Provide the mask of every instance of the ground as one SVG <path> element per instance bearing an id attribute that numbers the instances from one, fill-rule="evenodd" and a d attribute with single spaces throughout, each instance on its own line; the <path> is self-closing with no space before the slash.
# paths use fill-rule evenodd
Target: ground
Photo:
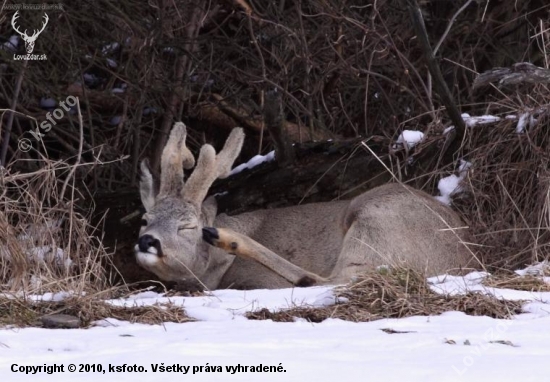
<path id="1" fill-rule="evenodd" d="M 156 326 L 123 322 L 111 319 L 101 321 L 90 329 L 58 330 L 34 328 L 0 330 L 0 379 L 8 381 L 72 380 L 77 373 L 80 380 L 98 381 L 171 381 L 185 378 L 196 381 L 304 381 L 448 381 L 542 381 L 549 375 L 550 339 L 550 292 L 530 292 L 482 287 L 483 273 L 474 273 L 465 278 L 431 278 L 435 290 L 448 293 L 459 293 L 467 289 L 481 289 L 509 299 L 532 300 L 524 306 L 524 312 L 509 320 L 467 316 L 459 312 L 447 312 L 438 316 L 417 316 L 400 319 L 387 319 L 364 323 L 354 323 L 333 319 L 316 324 L 301 320 L 291 323 L 249 320 L 242 316 L 245 312 L 265 307 L 272 310 L 301 305 L 328 305 L 334 302 L 332 287 L 319 287 L 272 290 L 237 291 L 233 290 L 214 291 L 211 296 L 193 297 L 163 297 L 153 292 L 144 292 L 129 299 L 109 301 L 118 305 L 146 305 L 169 300 L 186 308 L 187 313 L 199 321 L 179 324 L 169 323 Z M 64 365 L 64 371 L 51 375 L 41 372 L 34 375 L 25 375 L 24 366 Z M 115 371 L 108 368 L 141 365 L 144 372 Z M 78 372 L 79 365 L 102 366 L 102 372 Z M 179 365 L 181 370 L 174 372 L 154 371 L 155 367 Z M 260 366 L 273 366 L 272 372 L 249 371 Z M 77 372 L 68 372 L 69 364 L 76 364 Z M 230 369 L 239 365 L 248 367 L 247 371 Z"/>

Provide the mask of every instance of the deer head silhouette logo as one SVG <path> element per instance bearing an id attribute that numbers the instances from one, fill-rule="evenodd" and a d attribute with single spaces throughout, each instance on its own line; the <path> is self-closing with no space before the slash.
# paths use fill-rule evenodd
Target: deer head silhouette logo
<path id="1" fill-rule="evenodd" d="M 27 35 L 27 30 L 21 32 L 18 28 L 16 24 L 16 20 L 19 16 L 19 11 L 16 11 L 12 18 L 11 23 L 13 28 L 22 38 L 25 44 L 25 47 L 28 54 L 32 53 L 34 49 L 34 45 L 37 38 L 42 32 L 45 28 L 47 24 L 49 19 L 48 15 L 44 12 L 44 21 L 41 30 L 34 30 L 31 36 Z"/>

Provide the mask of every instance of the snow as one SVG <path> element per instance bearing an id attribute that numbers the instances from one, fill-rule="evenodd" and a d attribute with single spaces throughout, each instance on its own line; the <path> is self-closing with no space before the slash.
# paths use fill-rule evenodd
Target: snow
<path id="1" fill-rule="evenodd" d="M 127 299 L 111 300 L 113 304 L 129 306 L 168 302 L 184 306 L 189 315 L 201 321 L 180 324 L 168 323 L 157 325 L 132 324 L 114 319 L 107 319 L 88 329 L 56 330 L 38 328 L 0 329 L 0 379 L 12 381 L 73 380 L 76 375 L 68 371 L 69 364 L 101 366 L 104 372 L 79 372 L 78 379 L 85 381 L 107 380 L 128 381 L 170 381 L 185 378 L 195 381 L 302 381 L 306 378 L 321 382 L 369 380 L 374 381 L 484 381 L 498 380 L 545 381 L 550 371 L 549 358 L 550 292 L 536 293 L 484 287 L 481 282 L 487 273 L 475 272 L 463 277 L 441 276 L 428 279 L 434 289 L 444 293 L 462 293 L 467 290 L 484 290 L 511 300 L 527 299 L 526 312 L 508 320 L 469 316 L 459 312 L 447 312 L 437 316 L 417 316 L 400 319 L 385 319 L 367 323 L 352 323 L 331 318 L 317 324 L 299 320 L 292 323 L 246 320 L 243 313 L 264 307 L 273 310 L 304 304 L 317 305 L 333 304 L 332 287 L 320 287 L 246 291 L 224 290 L 214 291 L 211 296 L 167 298 L 150 291 L 143 292 Z M 54 377 L 42 372 L 31 375 L 24 374 L 27 365 L 31 374 L 39 366 L 64 366 Z M 143 367 L 143 372 L 110 372 L 109 366 L 121 367 Z M 261 365 L 273 368 L 271 372 L 251 372 L 249 367 Z M 176 372 L 160 372 L 160 366 L 174 366 L 181 368 Z M 43 298 L 58 301 L 67 296 L 50 294 Z M 381 329 L 392 329 L 396 334 L 386 333 Z"/>
<path id="2" fill-rule="evenodd" d="M 436 292 L 451 295 L 462 294 L 468 291 L 477 291 L 491 294 L 499 298 L 510 300 L 525 300 L 532 301 L 523 307 L 525 313 L 515 317 L 515 319 L 529 319 L 550 316 L 550 292 L 534 292 L 501 288 L 487 287 L 482 284 L 483 279 L 490 275 L 485 272 L 473 272 L 463 277 L 445 275 L 429 278 L 428 281 L 431 285 L 431 289 Z M 529 272 L 528 270 L 534 267 L 529 267 L 524 270 L 519 270 L 515 272 L 525 274 Z M 545 282 L 550 282 L 550 278 L 544 278 Z M 542 265 L 536 265 L 535 268 Z"/>
<path id="3" fill-rule="evenodd" d="M 550 274 L 550 264 L 546 260 L 539 263 L 532 265 L 529 266 L 524 269 L 520 270 L 517 270 L 514 272 L 520 276 L 532 275 L 530 276 L 543 276 L 546 274 Z"/>
<path id="4" fill-rule="evenodd" d="M 520 134 L 525 132 L 525 128 L 527 124 L 530 114 L 528 113 L 522 113 L 519 118 L 516 129 L 516 133 Z"/>
<path id="5" fill-rule="evenodd" d="M 465 177 L 472 164 L 469 162 L 461 159 L 458 171 L 459 175 L 452 174 L 439 180 L 438 185 L 438 189 L 441 195 L 434 197 L 442 203 L 447 205 L 451 205 L 451 197 L 452 195 L 462 191 L 460 184 Z"/>
<path id="6" fill-rule="evenodd" d="M 73 262 L 69 257 L 65 256 L 63 249 L 59 248 L 55 248 L 55 251 L 53 251 L 51 246 L 47 245 L 45 246 L 40 246 L 31 248 L 28 254 L 29 258 L 43 263 L 50 262 L 54 262 L 55 265 L 62 268 L 68 269 L 72 266 Z"/>
<path id="7" fill-rule="evenodd" d="M 409 148 L 413 147 L 419 143 L 424 139 L 424 133 L 420 131 L 406 130 L 404 130 L 399 136 L 396 142 L 397 144 L 401 144 L 405 145 Z"/>
<path id="8" fill-rule="evenodd" d="M 497 116 L 489 115 L 476 116 L 472 117 L 468 113 L 464 113 L 461 115 L 467 127 L 473 127 L 479 125 L 493 123 L 497 122 L 501 120 L 501 118 Z"/>
<path id="9" fill-rule="evenodd" d="M 229 176 L 239 173 L 246 169 L 251 169 L 257 166 L 262 163 L 272 161 L 275 159 L 275 151 L 272 151 L 265 155 L 257 155 L 253 157 L 247 162 L 237 166 L 229 173 Z"/>
<path id="10" fill-rule="evenodd" d="M 16 237 L 21 249 L 23 250 L 28 260 L 40 264 L 52 264 L 61 269 L 69 269 L 73 263 L 70 257 L 66 255 L 63 249 L 50 245 L 40 245 L 41 238 L 47 237 L 60 227 L 62 223 L 62 219 L 45 219 L 42 223 L 29 224 L 23 227 Z M 0 260 L 12 260 L 12 254 L 7 246 L 3 245 L 0 248 Z M 34 280 L 38 282 L 40 280 Z"/>
<path id="11" fill-rule="evenodd" d="M 458 176 L 453 174 L 448 176 L 441 179 L 438 183 L 438 188 L 440 195 L 435 198 L 443 203 L 449 205 L 451 204 L 451 194 L 458 188 L 461 178 Z"/>

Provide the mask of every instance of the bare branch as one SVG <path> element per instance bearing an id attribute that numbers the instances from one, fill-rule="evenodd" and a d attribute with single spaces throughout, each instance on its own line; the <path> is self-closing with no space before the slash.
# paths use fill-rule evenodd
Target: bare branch
<path id="1" fill-rule="evenodd" d="M 520 63 L 517 63 L 508 68 L 494 68 L 479 75 L 474 81 L 473 86 L 474 90 L 492 83 L 498 83 L 498 86 L 503 86 L 525 84 L 529 84 L 550 83 L 550 70 L 536 66 L 527 62 Z"/>

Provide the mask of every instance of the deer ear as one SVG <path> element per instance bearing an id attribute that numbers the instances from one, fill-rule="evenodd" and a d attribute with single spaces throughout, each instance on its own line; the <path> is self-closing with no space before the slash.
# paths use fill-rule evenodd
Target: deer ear
<path id="1" fill-rule="evenodd" d="M 202 208 L 203 224 L 205 226 L 212 226 L 214 222 L 217 212 L 217 203 L 216 199 L 214 195 L 208 197 L 203 203 L 201 207 Z"/>
<path id="2" fill-rule="evenodd" d="M 154 188 L 154 183 L 152 175 L 149 169 L 148 160 L 146 159 L 141 162 L 141 167 L 140 192 L 141 200 L 147 212 L 154 206 L 156 194 Z"/>

